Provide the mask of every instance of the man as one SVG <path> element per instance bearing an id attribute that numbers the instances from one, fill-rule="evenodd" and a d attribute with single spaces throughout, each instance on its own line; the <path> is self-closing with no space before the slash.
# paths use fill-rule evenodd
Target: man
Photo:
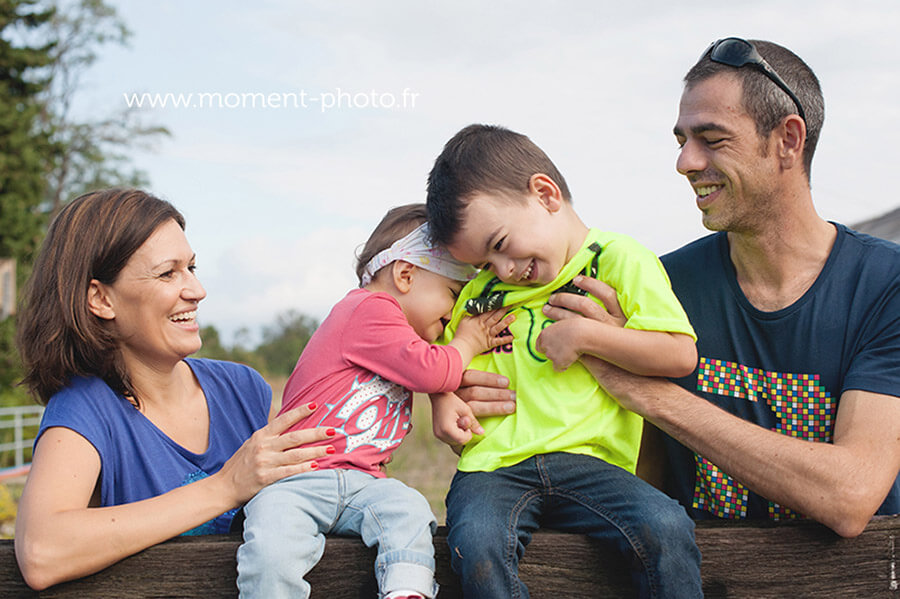
<path id="1" fill-rule="evenodd" d="M 613 396 L 665 432 L 669 456 L 667 490 L 684 504 L 693 518 L 813 518 L 848 538 L 859 534 L 874 514 L 900 513 L 900 246 L 862 235 L 822 219 L 815 213 L 809 184 L 812 159 L 824 116 L 821 91 L 814 73 L 793 53 L 773 43 L 730 38 L 714 43 L 688 73 L 674 132 L 681 149 L 676 166 L 693 187 L 705 227 L 717 232 L 662 258 L 677 294 L 698 334 L 699 365 L 693 374 L 675 383 L 636 376 L 585 355 L 581 358 Z M 573 294 L 560 294 L 547 312 L 552 318 L 609 318 Z M 588 280 L 585 288 L 600 294 L 600 286 Z M 556 335 L 551 325 L 541 335 Z"/>

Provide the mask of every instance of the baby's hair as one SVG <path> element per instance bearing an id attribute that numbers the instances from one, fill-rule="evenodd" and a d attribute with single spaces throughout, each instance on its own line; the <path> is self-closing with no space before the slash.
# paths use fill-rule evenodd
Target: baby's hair
<path id="1" fill-rule="evenodd" d="M 387 212 L 370 236 L 361 250 L 357 253 L 356 274 L 361 284 L 366 265 L 380 252 L 390 247 L 393 243 L 402 238 L 427 221 L 426 207 L 424 203 L 415 203 L 393 208 Z"/>

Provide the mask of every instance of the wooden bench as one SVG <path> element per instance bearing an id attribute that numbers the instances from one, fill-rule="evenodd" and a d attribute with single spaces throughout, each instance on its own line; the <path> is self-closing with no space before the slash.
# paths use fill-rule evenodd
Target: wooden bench
<path id="1" fill-rule="evenodd" d="M 895 560 L 895 544 L 900 538 L 900 516 L 876 517 L 860 537 L 844 540 L 822 526 L 807 521 L 778 524 L 703 522 L 697 524 L 697 542 L 703 554 L 703 587 L 707 598 L 799 599 L 804 597 L 827 598 L 900 598 Z M 82 598 L 169 597 L 188 598 L 235 597 L 235 554 L 241 539 L 237 535 L 225 536 L 177 538 L 141 552 L 97 574 L 35 593 L 24 584 L 16 564 L 12 541 L 0 541 L 0 597 L 51 597 Z M 527 550 L 519 571 L 534 598 L 619 598 L 633 596 L 624 561 L 583 536 L 539 530 Z M 308 576 L 315 597 L 371 599 L 377 597 L 372 568 L 375 553 L 356 539 L 329 538 L 323 559 Z M 445 541 L 445 529 L 441 529 L 436 539 L 437 579 L 441 586 L 440 599 L 461 598 L 458 582 L 449 567 L 449 550 Z"/>

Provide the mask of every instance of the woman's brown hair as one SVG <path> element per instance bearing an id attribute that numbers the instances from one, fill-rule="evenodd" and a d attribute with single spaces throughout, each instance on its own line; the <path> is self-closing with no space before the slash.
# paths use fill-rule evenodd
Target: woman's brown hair
<path id="1" fill-rule="evenodd" d="M 25 368 L 24 383 L 43 405 L 74 376 L 99 376 L 116 392 L 130 396 L 134 395 L 119 349 L 114 329 L 89 311 L 88 290 L 92 280 L 112 285 L 130 258 L 159 226 L 171 219 L 184 229 L 185 223 L 182 214 L 169 203 L 140 190 L 116 188 L 96 191 L 82 195 L 64 207 L 51 224 L 26 287 L 18 320 L 17 343 Z"/>

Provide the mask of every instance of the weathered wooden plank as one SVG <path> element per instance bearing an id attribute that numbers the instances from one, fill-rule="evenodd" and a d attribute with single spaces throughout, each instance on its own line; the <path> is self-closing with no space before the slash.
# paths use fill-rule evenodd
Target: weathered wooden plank
<path id="1" fill-rule="evenodd" d="M 896 543 L 900 535 L 899 517 L 877 517 L 857 539 L 842 539 L 822 526 L 807 522 L 779 524 L 698 522 L 697 541 L 704 557 L 703 581 L 706 597 L 735 599 L 864 597 L 900 599 L 896 568 Z M 178 538 L 137 554 L 97 574 L 36 593 L 26 587 L 15 564 L 12 541 L 0 541 L 0 597 L 82 598 L 175 597 L 185 598 L 236 597 L 234 557 L 239 543 L 239 536 Z M 520 568 L 534 598 L 551 597 L 617 599 L 633 595 L 624 559 L 609 552 L 583 536 L 541 531 L 535 535 Z M 377 597 L 372 569 L 375 553 L 355 539 L 329 538 L 322 562 L 309 574 L 314 596 L 356 599 Z M 449 569 L 449 552 L 442 528 L 435 542 L 441 599 L 460 598 L 459 583 Z"/>

